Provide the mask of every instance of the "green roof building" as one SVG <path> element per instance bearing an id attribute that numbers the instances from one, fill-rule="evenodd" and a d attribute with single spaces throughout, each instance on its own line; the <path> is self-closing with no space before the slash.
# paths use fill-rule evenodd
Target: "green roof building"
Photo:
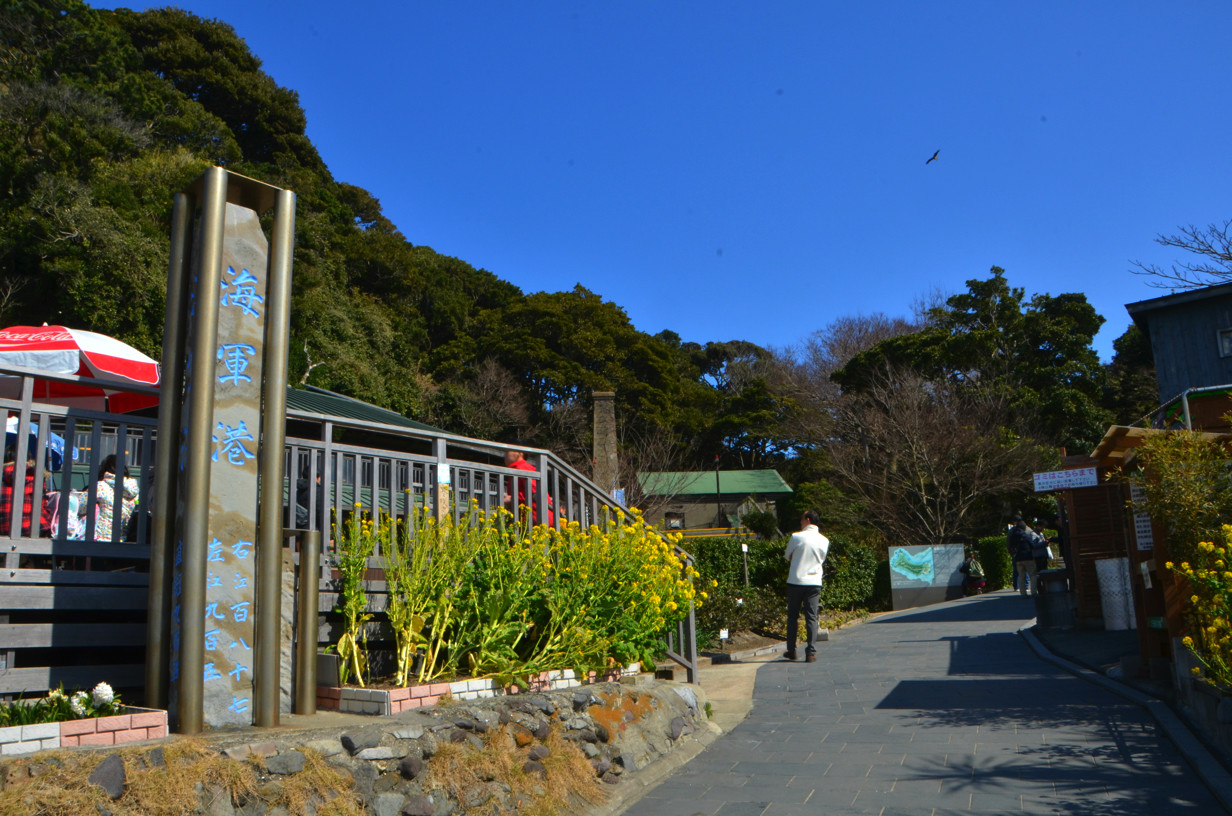
<path id="1" fill-rule="evenodd" d="M 692 472 L 661 472 L 639 473 L 637 478 L 642 498 L 640 505 L 649 524 L 662 524 L 664 529 L 685 531 L 739 527 L 742 515 L 753 510 L 774 512 L 776 499 L 793 494 L 793 490 L 774 469 L 728 470 Z"/>

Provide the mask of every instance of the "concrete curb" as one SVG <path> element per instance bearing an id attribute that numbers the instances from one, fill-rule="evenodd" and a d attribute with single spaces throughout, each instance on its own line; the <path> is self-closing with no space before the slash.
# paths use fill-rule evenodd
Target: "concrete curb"
<path id="1" fill-rule="evenodd" d="M 1030 630 L 1036 625 L 1034 619 L 1019 629 L 1019 633 L 1039 658 L 1097 685 L 1147 710 L 1229 814 L 1232 814 L 1232 776 L 1182 720 L 1166 703 L 1118 681 L 1054 654 Z"/>

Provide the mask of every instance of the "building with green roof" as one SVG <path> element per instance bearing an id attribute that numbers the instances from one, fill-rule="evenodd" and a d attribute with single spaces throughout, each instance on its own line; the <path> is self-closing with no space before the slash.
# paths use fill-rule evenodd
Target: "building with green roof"
<path id="1" fill-rule="evenodd" d="M 793 494 L 792 489 L 774 469 L 726 470 L 691 472 L 650 472 L 637 474 L 640 491 L 645 498 L 643 508 L 648 522 L 670 530 L 687 530 L 738 527 L 742 515 L 753 510 L 775 513 L 777 499 Z"/>

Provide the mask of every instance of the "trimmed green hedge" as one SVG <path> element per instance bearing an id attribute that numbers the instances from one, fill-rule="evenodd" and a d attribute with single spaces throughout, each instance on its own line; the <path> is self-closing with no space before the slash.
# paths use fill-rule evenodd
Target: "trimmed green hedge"
<path id="1" fill-rule="evenodd" d="M 821 594 L 821 603 L 824 608 L 852 610 L 869 605 L 874 595 L 878 557 L 872 548 L 862 544 L 836 540 L 831 542 L 824 568 L 825 578 Z"/>
<path id="2" fill-rule="evenodd" d="M 770 541 L 713 537 L 688 539 L 681 544 L 694 558 L 699 575 L 698 587 L 709 595 L 697 610 L 698 641 L 701 646 L 716 642 L 719 629 L 781 631 L 785 612 L 785 590 L 788 563 L 783 557 L 788 538 L 784 537 Z M 825 565 L 825 580 L 821 595 L 821 608 L 850 610 L 870 606 L 873 597 L 877 565 L 876 553 L 866 545 L 833 539 Z M 741 543 L 748 545 L 749 588 L 744 586 Z"/>
<path id="3" fill-rule="evenodd" d="M 989 592 L 1010 587 L 1012 585 L 1013 565 L 1006 546 L 1006 539 L 1005 535 L 981 537 L 976 544 L 977 557 L 984 569 L 986 584 L 985 591 Z"/>

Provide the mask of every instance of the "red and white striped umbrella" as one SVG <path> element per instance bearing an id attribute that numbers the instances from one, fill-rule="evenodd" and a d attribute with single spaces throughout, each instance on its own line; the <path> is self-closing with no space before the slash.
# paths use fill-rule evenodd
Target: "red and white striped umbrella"
<path id="1" fill-rule="evenodd" d="M 11 365 L 54 373 L 151 386 L 157 386 L 160 380 L 159 363 L 125 343 L 108 336 L 88 331 L 45 325 L 38 327 L 16 326 L 0 330 L 0 365 Z M 84 384 L 37 380 L 34 399 L 62 404 L 124 412 L 157 405 L 157 397 L 141 394 L 132 394 Z"/>

